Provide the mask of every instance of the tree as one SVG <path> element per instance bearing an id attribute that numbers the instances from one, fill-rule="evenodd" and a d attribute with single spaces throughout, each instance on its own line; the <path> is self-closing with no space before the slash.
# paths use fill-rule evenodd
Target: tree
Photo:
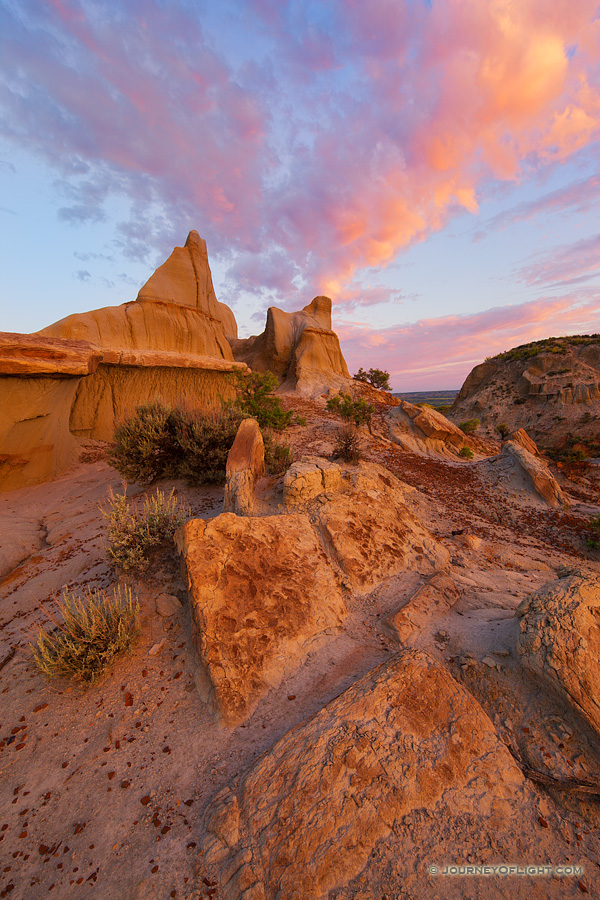
<path id="1" fill-rule="evenodd" d="M 374 368 L 370 368 L 367 373 L 361 366 L 356 374 L 352 375 L 354 379 L 361 382 L 370 384 L 377 389 L 385 391 L 391 391 L 391 387 L 389 385 L 389 372 Z"/>

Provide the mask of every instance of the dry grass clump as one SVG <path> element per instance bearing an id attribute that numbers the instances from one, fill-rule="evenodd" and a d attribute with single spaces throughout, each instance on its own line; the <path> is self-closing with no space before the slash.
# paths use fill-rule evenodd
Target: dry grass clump
<path id="1" fill-rule="evenodd" d="M 107 559 L 111 569 L 118 569 L 125 573 L 142 573 L 147 566 L 150 551 L 166 541 L 171 541 L 177 528 L 191 516 L 191 511 L 188 505 L 180 502 L 174 495 L 174 489 L 168 496 L 158 488 L 152 497 L 145 499 L 141 512 L 137 514 L 130 507 L 124 490 L 123 494 L 114 494 L 111 488 L 107 501 L 107 508 L 100 510 L 108 522 L 108 542 L 106 546 Z"/>
<path id="2" fill-rule="evenodd" d="M 111 597 L 101 590 L 86 590 L 81 596 L 65 590 L 58 608 L 61 618 L 50 617 L 56 626 L 50 633 L 40 628 L 36 644 L 30 644 L 37 667 L 47 678 L 66 677 L 89 685 L 101 674 L 117 655 L 129 649 L 139 635 L 139 604 L 133 597 L 130 589 L 117 587 Z"/>
<path id="3" fill-rule="evenodd" d="M 333 454 L 335 458 L 339 458 L 348 463 L 355 463 L 359 461 L 361 457 L 361 450 L 358 429 L 355 425 L 349 424 L 340 427 L 337 432 L 335 440 L 334 452 Z"/>

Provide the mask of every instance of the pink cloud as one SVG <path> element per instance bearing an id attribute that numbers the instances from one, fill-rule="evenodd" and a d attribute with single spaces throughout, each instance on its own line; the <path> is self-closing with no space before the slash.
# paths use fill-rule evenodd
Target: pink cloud
<path id="1" fill-rule="evenodd" d="M 534 285 L 556 283 L 568 284 L 587 280 L 600 274 L 600 234 L 558 247 L 550 253 L 535 257 L 531 263 L 521 268 L 518 273 L 519 278 L 527 284 Z"/>
<path id="2" fill-rule="evenodd" d="M 350 323 L 334 323 L 350 372 L 356 372 L 360 366 L 382 368 L 390 372 L 394 391 L 459 388 L 471 369 L 487 357 L 527 342 L 555 335 L 597 332 L 600 327 L 600 293 L 584 290 L 557 298 L 544 298 L 516 306 L 496 307 L 477 314 L 426 319 L 407 325 L 378 330 Z"/>

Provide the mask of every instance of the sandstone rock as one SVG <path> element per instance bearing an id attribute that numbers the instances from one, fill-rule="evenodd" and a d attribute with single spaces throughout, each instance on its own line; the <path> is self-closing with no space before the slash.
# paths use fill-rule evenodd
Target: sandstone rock
<path id="1" fill-rule="evenodd" d="M 390 438 L 405 450 L 426 455 L 431 457 L 440 456 L 456 458 L 461 448 L 469 445 L 465 434 L 455 425 L 435 409 L 421 408 L 401 400 L 399 405 L 389 408 L 384 414 Z"/>
<path id="2" fill-rule="evenodd" d="M 575 575 L 549 583 L 532 594 L 521 603 L 516 612 L 520 630 L 517 647 L 519 658 L 524 668 L 540 679 L 560 696 L 576 707 L 593 728 L 600 733 L 600 579 L 596 576 L 583 577 Z"/>
<path id="3" fill-rule="evenodd" d="M 177 613 L 182 607 L 182 603 L 175 595 L 162 593 L 155 598 L 155 606 L 157 614 L 163 618 L 167 618 Z"/>
<path id="4" fill-rule="evenodd" d="M 233 444 L 228 455 L 226 467 L 226 482 L 223 512 L 233 512 L 239 515 L 250 515 L 254 505 L 254 486 L 257 479 L 264 474 L 264 443 L 257 421 L 253 419 L 246 419 L 241 422 Z"/>
<path id="5" fill-rule="evenodd" d="M 307 517 L 300 515 L 271 516 L 260 518 L 244 518 L 225 512 L 211 521 L 191 520 L 177 531 L 176 540 L 187 574 L 190 596 L 194 641 L 203 671 L 206 697 L 227 724 L 238 724 L 250 714 L 262 695 L 278 684 L 287 670 L 303 658 L 307 642 L 327 629 L 339 626 L 345 614 L 345 606 L 336 578 Z"/>
<path id="6" fill-rule="evenodd" d="M 499 739 L 489 718 L 471 695 L 425 653 L 407 650 L 367 674 L 305 723 L 286 734 L 247 773 L 218 794 L 205 813 L 205 836 L 200 845 L 203 862 L 218 871 L 223 900 L 254 897 L 266 900 L 323 900 L 363 871 L 376 844 L 385 856 L 385 844 L 395 826 L 413 811 L 427 811 L 440 820 L 466 812 L 478 818 L 482 832 L 503 826 L 512 831 L 510 816 L 518 814 L 527 791 L 522 774 Z M 438 856 L 444 857 L 443 849 L 435 847 Z"/>
<path id="7" fill-rule="evenodd" d="M 510 440 L 518 444 L 535 457 L 539 456 L 539 452 L 536 443 L 532 440 L 524 429 L 519 428 L 510 435 Z"/>
<path id="8" fill-rule="evenodd" d="M 339 341 L 331 326 L 331 300 L 326 297 L 317 297 L 301 311 L 288 313 L 273 307 L 268 310 L 265 331 L 260 335 L 232 342 L 235 359 L 245 362 L 255 371 L 261 372 L 272 371 L 282 383 L 282 390 L 292 390 L 307 396 L 314 396 L 333 386 L 346 388 L 350 382 L 350 376 L 339 345 Z"/>
<path id="9" fill-rule="evenodd" d="M 69 376 L 86 375 L 95 370 L 102 359 L 102 352 L 98 347 L 88 341 L 77 341 L 46 338 L 35 335 L 0 332 L 0 375 L 43 375 L 47 374 Z"/>
<path id="10" fill-rule="evenodd" d="M 393 573 L 405 569 L 414 569 L 430 574 L 445 567 L 449 563 L 450 554 L 423 526 L 407 506 L 411 491 L 383 467 L 361 462 L 358 466 L 350 467 L 344 473 L 343 490 L 321 504 L 315 515 L 315 521 L 320 530 L 328 552 L 355 588 L 364 589 Z"/>
<path id="11" fill-rule="evenodd" d="M 341 471 L 340 466 L 321 457 L 308 457 L 300 461 L 293 463 L 285 473 L 283 485 L 285 506 L 290 508 L 307 503 L 324 492 L 339 490 L 341 479 Z"/>
<path id="12" fill-rule="evenodd" d="M 521 445 L 513 441 L 507 441 L 502 446 L 502 450 L 499 456 L 485 463 L 486 471 L 491 472 L 496 478 L 507 477 L 512 480 L 514 487 L 530 494 L 554 508 L 559 508 L 568 504 L 566 497 L 544 461 L 540 458 L 535 456 Z"/>
<path id="13" fill-rule="evenodd" d="M 454 581 L 444 573 L 437 573 L 425 584 L 419 587 L 404 605 L 397 611 L 388 616 L 383 624 L 384 628 L 389 631 L 399 640 L 403 643 L 408 644 L 413 636 L 417 636 L 426 624 L 435 614 L 447 612 L 459 599 L 460 593 Z"/>

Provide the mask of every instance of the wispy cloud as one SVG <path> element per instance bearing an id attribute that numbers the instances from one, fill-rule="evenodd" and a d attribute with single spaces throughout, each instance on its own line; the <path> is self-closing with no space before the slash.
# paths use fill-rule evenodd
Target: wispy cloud
<path id="1" fill-rule="evenodd" d="M 517 275 L 526 284 L 535 286 L 555 284 L 564 286 L 584 282 L 600 275 L 600 233 L 598 235 L 554 248 L 551 252 L 534 256 L 531 261 L 518 270 Z"/>

